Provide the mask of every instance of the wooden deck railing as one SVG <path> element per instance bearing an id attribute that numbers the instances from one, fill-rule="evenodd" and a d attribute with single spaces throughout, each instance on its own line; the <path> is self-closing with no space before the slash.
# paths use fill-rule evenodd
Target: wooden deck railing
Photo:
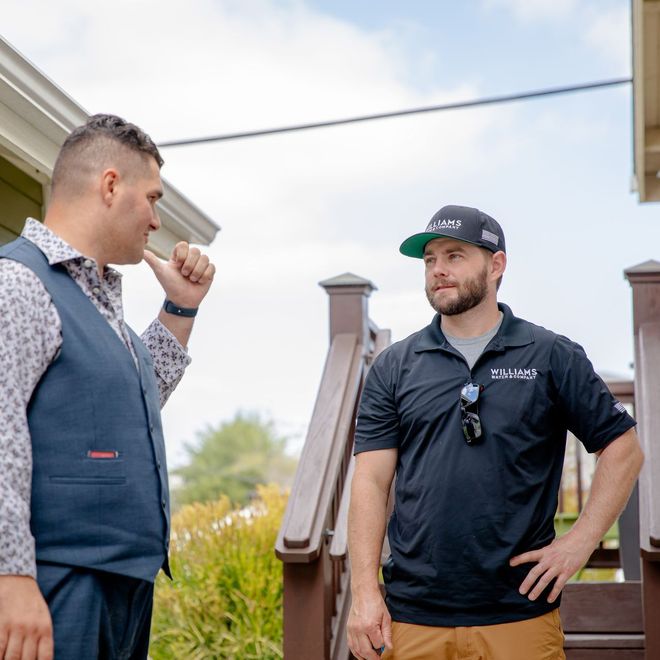
<path id="1" fill-rule="evenodd" d="M 590 487 L 590 478 L 596 463 L 594 455 L 589 455 L 581 444 L 573 435 L 569 433 L 564 470 L 570 470 L 572 479 L 565 479 L 562 483 L 559 494 L 558 513 L 582 512 Z M 634 402 L 634 382 L 621 380 L 613 381 L 607 380 L 606 384 L 614 396 L 622 403 L 632 408 Z"/>
<path id="2" fill-rule="evenodd" d="M 349 575 L 346 557 L 346 524 L 337 527 L 338 520 L 346 521 L 349 489 L 345 487 L 352 475 L 353 458 L 352 454 L 354 423 L 359 396 L 365 373 L 374 356 L 389 342 L 389 331 L 378 329 L 368 318 L 367 300 L 374 287 L 370 281 L 349 274 L 321 282 L 330 298 L 330 346 L 308 432 L 282 525 L 276 544 L 276 554 L 284 562 L 284 654 L 287 659 L 324 660 L 349 658 L 344 631 L 350 602 L 348 587 Z"/>
<path id="3" fill-rule="evenodd" d="M 594 551 L 587 564 L 587 568 L 622 568 L 626 580 L 640 580 L 638 501 L 637 489 L 635 489 L 626 508 L 622 513 L 618 521 L 616 534 L 608 534 Z M 567 530 L 581 512 L 589 495 L 592 477 L 596 464 L 596 455 L 587 453 L 586 448 L 570 433 L 567 440 L 563 474 L 560 487 L 558 508 L 559 534 Z M 617 399 L 628 406 L 634 415 L 634 381 L 607 381 L 608 388 Z"/>

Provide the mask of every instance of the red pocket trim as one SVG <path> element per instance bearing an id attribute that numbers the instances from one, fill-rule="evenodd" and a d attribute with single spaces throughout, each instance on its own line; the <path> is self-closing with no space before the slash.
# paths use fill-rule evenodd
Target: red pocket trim
<path id="1" fill-rule="evenodd" d="M 98 459 L 114 459 L 118 457 L 119 453 L 116 451 L 89 450 L 87 453 L 87 458 Z"/>

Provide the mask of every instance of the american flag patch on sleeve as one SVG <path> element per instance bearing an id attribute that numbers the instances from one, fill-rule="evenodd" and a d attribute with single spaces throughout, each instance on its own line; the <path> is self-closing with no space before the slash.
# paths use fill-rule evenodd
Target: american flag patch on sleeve
<path id="1" fill-rule="evenodd" d="M 614 408 L 619 412 L 623 413 L 627 412 L 625 407 L 621 402 L 617 401 L 614 405 Z"/>

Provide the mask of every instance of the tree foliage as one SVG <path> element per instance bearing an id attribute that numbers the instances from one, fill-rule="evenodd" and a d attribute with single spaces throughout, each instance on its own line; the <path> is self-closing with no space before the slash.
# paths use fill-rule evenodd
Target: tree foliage
<path id="1" fill-rule="evenodd" d="M 173 499 L 176 505 L 217 500 L 225 494 L 233 503 L 246 504 L 255 495 L 257 484 L 276 483 L 282 486 L 289 486 L 295 470 L 296 460 L 285 453 L 286 438 L 278 436 L 272 421 L 264 421 L 258 414 L 238 412 L 232 420 L 198 433 L 198 442 L 193 446 L 187 445 L 188 464 L 173 471 L 176 481 L 180 482 L 173 490 Z"/>

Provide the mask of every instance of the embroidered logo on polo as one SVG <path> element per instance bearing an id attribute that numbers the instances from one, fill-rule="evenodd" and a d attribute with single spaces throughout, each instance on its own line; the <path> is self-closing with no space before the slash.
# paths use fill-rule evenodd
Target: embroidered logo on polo
<path id="1" fill-rule="evenodd" d="M 457 229 L 461 227 L 462 223 L 461 219 L 438 219 L 440 220 L 435 220 L 430 223 L 429 224 L 426 230 L 427 232 L 450 229 Z"/>
<path id="2" fill-rule="evenodd" d="M 537 369 L 533 368 L 526 369 L 518 368 L 491 368 L 491 379 L 496 380 L 507 380 L 511 379 L 520 380 L 535 380 L 537 376 Z"/>

